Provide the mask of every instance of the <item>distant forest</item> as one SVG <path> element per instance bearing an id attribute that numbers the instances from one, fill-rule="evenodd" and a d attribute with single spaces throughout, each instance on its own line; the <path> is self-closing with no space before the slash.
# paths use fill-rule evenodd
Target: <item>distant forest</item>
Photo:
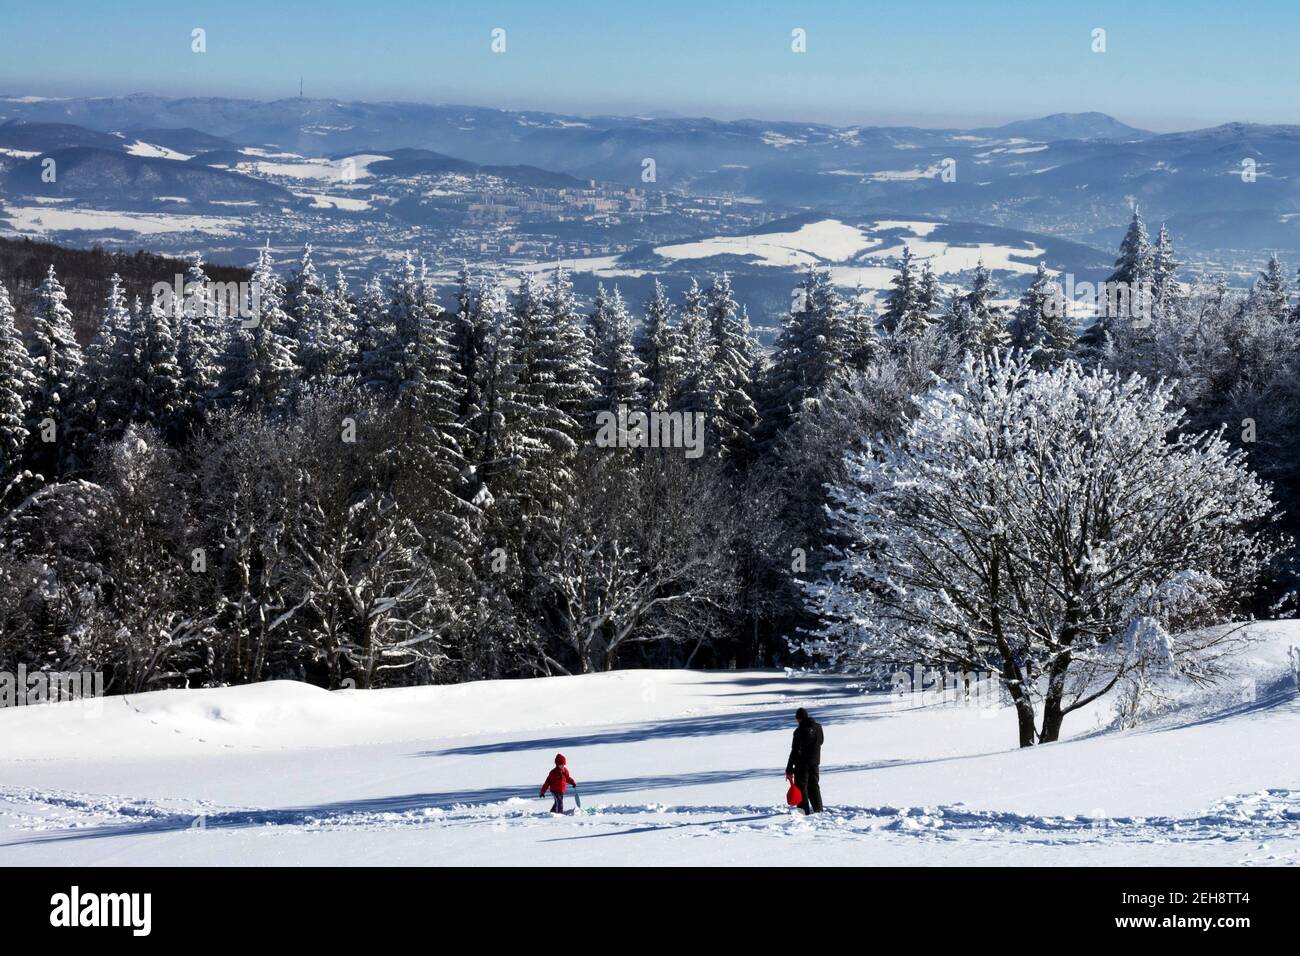
<path id="1" fill-rule="evenodd" d="M 68 306 L 76 321 L 76 331 L 81 342 L 88 342 L 98 324 L 115 274 L 128 301 L 138 296 L 147 301 L 154 284 L 186 271 L 189 265 L 184 261 L 139 250 L 132 252 L 109 251 L 97 246 L 88 250 L 76 249 L 28 238 L 14 239 L 0 237 L 0 280 L 18 310 L 20 324 L 24 324 L 35 291 L 45 279 L 51 266 L 64 279 Z M 213 281 L 230 282 L 248 281 L 251 274 L 249 269 L 208 265 L 205 270 Z"/>

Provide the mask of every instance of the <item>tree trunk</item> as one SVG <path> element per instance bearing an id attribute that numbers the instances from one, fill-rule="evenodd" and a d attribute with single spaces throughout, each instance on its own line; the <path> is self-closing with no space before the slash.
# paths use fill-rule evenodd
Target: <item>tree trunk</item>
<path id="1" fill-rule="evenodd" d="M 1061 702 L 1059 696 L 1049 695 L 1044 705 L 1043 727 L 1040 736 L 1041 743 L 1054 742 L 1058 740 L 1064 715 L 1061 710 Z"/>
<path id="2" fill-rule="evenodd" d="M 1032 703 L 1024 692 L 1020 690 L 1018 700 L 1016 691 L 1013 691 L 1013 698 L 1016 707 L 1019 736 L 1019 746 L 1023 748 L 1033 746 L 1036 742 L 1035 719 Z"/>
<path id="3" fill-rule="evenodd" d="M 994 599 L 991 617 L 992 628 L 1002 662 L 1002 680 L 1012 697 L 1017 713 L 1019 744 L 1021 748 L 1033 746 L 1036 739 L 1034 713 L 1032 700 L 1023 680 L 1023 675 L 1003 631 L 997 599 L 1000 592 L 1000 556 L 995 548 L 990 564 L 990 589 Z"/>
<path id="4" fill-rule="evenodd" d="M 1078 633 L 1073 621 L 1074 615 L 1071 608 L 1068 623 L 1062 634 L 1061 643 L 1064 648 L 1053 660 L 1048 672 L 1047 692 L 1045 696 L 1043 722 L 1040 738 L 1041 742 L 1054 742 L 1058 740 L 1064 716 L 1064 711 L 1062 705 L 1066 690 L 1066 674 L 1072 662 L 1072 653 L 1071 646 Z"/>

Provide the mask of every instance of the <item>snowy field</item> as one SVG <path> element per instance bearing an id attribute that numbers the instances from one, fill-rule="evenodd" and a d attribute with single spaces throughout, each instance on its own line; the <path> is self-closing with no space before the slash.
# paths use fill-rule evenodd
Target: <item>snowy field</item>
<path id="1" fill-rule="evenodd" d="M 778 671 L 714 672 L 630 671 L 579 677 L 392 690 L 328 692 L 288 681 L 212 691 L 168 691 L 82 704 L 19 707 L 0 711 L 0 865 L 418 864 L 815 865 L 821 864 L 1198 865 L 1300 863 L 1300 707 L 1286 660 L 1300 627 L 1263 624 L 1232 679 L 1215 689 L 1187 691 L 1166 712 L 1133 731 L 1114 731 L 1108 702 L 1067 718 L 1065 741 L 1022 751 L 1014 748 L 1015 722 L 1009 710 L 925 705 L 862 692 L 853 679 L 790 676 Z M 795 706 L 807 706 L 826 728 L 821 785 L 830 812 L 808 819 L 785 808 L 783 769 Z M 588 813 L 553 818 L 537 792 L 557 750 L 566 753 Z"/>
<path id="2" fill-rule="evenodd" d="M 901 258 L 905 242 L 919 261 L 927 261 L 937 275 L 953 275 L 973 269 L 981 262 L 991 270 L 1032 274 L 1046 250 L 1038 246 L 1016 247 L 985 242 L 959 245 L 928 239 L 939 223 L 901 220 L 878 220 L 859 227 L 828 219 L 806 224 L 793 231 L 714 237 L 686 243 L 657 246 L 653 252 L 669 260 L 701 259 L 721 255 L 749 256 L 756 266 L 808 268 L 852 261 L 857 265 L 886 270 L 876 278 L 887 280 L 895 274 L 893 267 L 880 265 Z"/>
<path id="3" fill-rule="evenodd" d="M 185 215 L 72 208 L 51 208 L 47 206 L 0 206 L 0 225 L 4 225 L 20 234 L 45 234 L 64 231 L 125 231 L 150 236 L 184 232 L 201 232 L 209 235 L 226 237 L 236 235 L 239 224 L 237 220 L 213 216 Z"/>

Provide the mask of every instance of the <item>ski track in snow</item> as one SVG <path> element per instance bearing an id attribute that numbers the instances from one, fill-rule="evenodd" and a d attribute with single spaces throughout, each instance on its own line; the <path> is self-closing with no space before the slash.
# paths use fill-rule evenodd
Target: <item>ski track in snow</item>
<path id="1" fill-rule="evenodd" d="M 429 805 L 398 812 L 319 808 L 250 809 L 189 800 L 151 801 L 69 792 L 44 792 L 28 788 L 0 788 L 0 818 L 8 818 L 15 832 L 29 834 L 9 844 L 56 843 L 62 839 L 254 828 L 289 828 L 309 833 L 343 829 L 384 830 L 406 827 L 484 826 L 496 829 L 518 826 L 566 826 L 591 834 L 663 831 L 682 839 L 756 833 L 776 838 L 802 837 L 867 838 L 879 836 L 937 841 L 994 839 L 1056 844 L 1238 842 L 1255 850 L 1268 850 L 1268 841 L 1300 838 L 1300 790 L 1272 789 L 1228 798 L 1191 817 L 1130 817 L 1042 816 L 973 809 L 960 804 L 931 807 L 835 807 L 810 818 L 790 809 L 759 806 L 589 805 L 582 814 L 557 820 L 522 797 L 484 804 Z M 1245 862 L 1300 863 L 1300 855 L 1241 860 Z"/>

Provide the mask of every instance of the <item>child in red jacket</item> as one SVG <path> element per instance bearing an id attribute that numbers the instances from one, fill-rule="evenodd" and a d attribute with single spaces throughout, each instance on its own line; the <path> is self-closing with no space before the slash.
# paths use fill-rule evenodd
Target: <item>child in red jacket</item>
<path id="1" fill-rule="evenodd" d="M 549 773 L 541 789 L 539 796 L 544 796 L 549 789 L 555 797 L 551 811 L 553 813 L 564 813 L 564 793 L 567 785 L 572 783 L 576 788 L 576 782 L 570 774 L 566 766 L 566 759 L 563 754 L 557 754 L 554 761 L 555 766 Z"/>

